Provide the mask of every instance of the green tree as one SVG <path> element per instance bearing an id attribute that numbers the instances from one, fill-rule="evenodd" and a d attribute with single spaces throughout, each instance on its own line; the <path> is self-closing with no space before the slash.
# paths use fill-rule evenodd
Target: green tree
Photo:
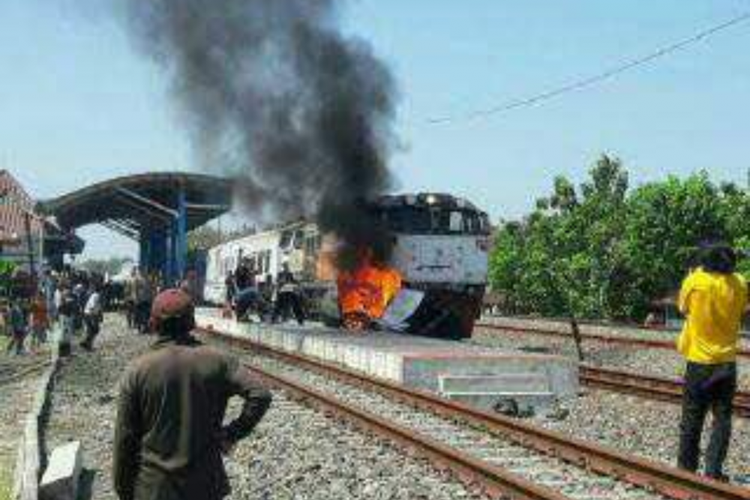
<path id="1" fill-rule="evenodd" d="M 710 181 L 705 172 L 691 176 L 684 180 L 670 176 L 666 181 L 650 183 L 636 189 L 629 199 L 627 221 L 623 237 L 623 246 L 628 269 L 632 278 L 627 295 L 623 296 L 631 317 L 640 318 L 646 313 L 651 301 L 669 294 L 677 289 L 681 280 L 692 265 L 698 248 L 703 243 L 724 239 L 727 235 L 721 214 L 721 200 L 718 189 Z"/>
<path id="2" fill-rule="evenodd" d="M 590 316 L 609 312 L 617 302 L 612 296 L 613 290 L 606 286 L 620 266 L 617 239 L 622 230 L 622 221 L 628 184 L 627 175 L 618 160 L 604 156 L 599 159 L 590 172 L 590 180 L 581 185 L 578 191 L 568 179 L 559 176 L 555 179 L 552 195 L 537 201 L 537 209 L 521 223 L 507 224 L 500 229 L 491 261 L 491 280 L 493 288 L 505 294 L 507 302 L 520 312 L 535 312 L 551 315 Z"/>
<path id="3" fill-rule="evenodd" d="M 721 204 L 721 215 L 725 223 L 727 234 L 727 239 L 739 252 L 741 256 L 739 263 L 739 271 L 750 279 L 750 193 L 734 184 L 729 183 L 722 185 L 721 190 L 722 197 Z"/>
<path id="4" fill-rule="evenodd" d="M 705 172 L 683 179 L 669 177 L 663 181 L 648 183 L 632 191 L 628 191 L 628 176 L 619 160 L 603 155 L 591 169 L 589 177 L 577 188 L 565 177 L 556 177 L 551 195 L 537 201 L 535 210 L 519 222 L 506 223 L 499 229 L 490 263 L 490 281 L 494 290 L 503 294 L 507 303 L 517 312 L 592 318 L 642 319 L 649 310 L 651 302 L 675 291 L 691 266 L 700 244 L 725 239 L 744 251 L 750 251 L 750 193 L 732 184 L 716 187 Z M 750 276 L 750 259 L 742 258 L 739 269 Z"/>

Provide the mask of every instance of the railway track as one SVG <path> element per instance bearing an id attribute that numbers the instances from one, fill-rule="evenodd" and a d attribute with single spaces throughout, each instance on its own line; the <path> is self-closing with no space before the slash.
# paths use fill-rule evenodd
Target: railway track
<path id="1" fill-rule="evenodd" d="M 423 392 L 409 389 L 306 357 L 262 346 L 248 340 L 211 332 L 213 339 L 233 345 L 246 354 L 250 348 L 257 356 L 248 357 L 249 367 L 268 382 L 322 409 L 386 437 L 452 471 L 465 481 L 482 487 L 491 494 L 526 500 L 598 500 L 705 499 L 709 500 L 750 499 L 750 490 L 719 483 L 660 464 L 620 453 L 509 418 L 479 410 Z"/>
<path id="2" fill-rule="evenodd" d="M 11 384 L 30 376 L 41 372 L 45 369 L 50 366 L 51 362 L 49 359 L 38 360 L 35 359 L 7 366 L 0 367 L 0 386 Z"/>
<path id="3" fill-rule="evenodd" d="M 642 347 L 671 350 L 675 350 L 675 342 L 670 340 L 637 338 L 621 336 L 613 336 L 600 334 L 580 332 L 580 337 L 584 341 L 596 342 L 615 345 L 621 345 L 631 347 Z M 539 327 L 523 326 L 525 327 L 502 325 L 498 325 L 482 322 L 478 322 L 475 327 L 491 330 L 501 331 L 506 333 L 527 334 L 531 334 L 552 337 L 573 339 L 572 333 L 568 332 Z M 750 350 L 744 349 L 738 350 L 738 357 L 750 358 Z"/>
<path id="4" fill-rule="evenodd" d="M 582 365 L 579 372 L 581 383 L 594 388 L 635 395 L 677 404 L 681 404 L 683 386 L 681 381 L 626 372 L 610 370 L 597 367 Z M 734 414 L 740 417 L 750 418 L 750 392 L 737 392 L 734 401 Z"/>

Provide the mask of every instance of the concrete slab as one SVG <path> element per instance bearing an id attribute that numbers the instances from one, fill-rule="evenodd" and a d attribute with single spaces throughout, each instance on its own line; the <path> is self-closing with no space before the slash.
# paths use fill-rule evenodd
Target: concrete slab
<path id="1" fill-rule="evenodd" d="M 521 406 L 548 407 L 560 400 L 574 397 L 578 391 L 578 370 L 574 361 L 560 356 L 494 349 L 459 342 L 419 337 L 396 333 L 372 332 L 357 334 L 315 325 L 275 325 L 240 323 L 219 316 L 211 310 L 202 309 L 196 313 L 199 326 L 239 337 L 249 338 L 262 344 L 332 362 L 364 373 L 407 386 L 431 391 L 485 408 L 492 408 L 501 400 L 515 399 Z"/>
<path id="2" fill-rule="evenodd" d="M 78 488 L 82 464 L 82 450 L 80 441 L 74 441 L 54 449 L 51 454 L 47 468 L 44 472 L 40 486 L 40 500 L 76 500 L 78 493 Z"/>

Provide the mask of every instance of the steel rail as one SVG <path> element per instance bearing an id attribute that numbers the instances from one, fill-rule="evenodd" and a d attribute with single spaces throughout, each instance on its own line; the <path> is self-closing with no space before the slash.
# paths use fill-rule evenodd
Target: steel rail
<path id="1" fill-rule="evenodd" d="M 550 488 L 538 485 L 498 467 L 482 461 L 421 434 L 350 405 L 328 395 L 305 386 L 285 377 L 267 371 L 251 365 L 245 365 L 251 372 L 270 385 L 286 391 L 292 397 L 310 403 L 319 409 L 337 417 L 341 417 L 358 426 L 390 440 L 427 459 L 439 468 L 447 469 L 454 473 L 461 481 L 470 485 L 480 485 L 484 491 L 493 496 L 501 494 L 508 498 L 522 500 L 569 500 L 567 497 Z"/>
<path id="2" fill-rule="evenodd" d="M 645 347 L 670 350 L 675 350 L 675 342 L 673 341 L 658 339 L 650 339 L 620 336 L 612 336 L 600 334 L 580 332 L 582 340 L 619 345 Z M 572 333 L 542 327 L 497 325 L 483 322 L 479 322 L 474 326 L 490 330 L 496 330 L 511 333 L 532 334 L 573 339 Z M 737 353 L 738 357 L 750 358 L 750 350 L 744 349 L 739 349 Z"/>
<path id="3" fill-rule="evenodd" d="M 682 403 L 683 383 L 679 380 L 655 377 L 621 371 L 617 371 L 588 365 L 581 365 L 579 373 L 581 382 L 594 388 L 639 396 L 671 403 L 678 404 Z M 750 418 L 750 392 L 737 392 L 733 404 L 734 412 L 738 417 Z"/>
<path id="4" fill-rule="evenodd" d="M 0 386 L 15 383 L 27 377 L 35 374 L 49 367 L 52 362 L 48 360 L 26 365 L 15 371 L 7 369 L 0 370 Z"/>
<path id="5" fill-rule="evenodd" d="M 250 349 L 335 377 L 343 381 L 364 387 L 414 406 L 451 419 L 456 419 L 504 437 L 526 447 L 588 469 L 641 487 L 645 487 L 676 500 L 750 500 L 750 489 L 722 483 L 663 464 L 642 458 L 624 454 L 609 448 L 493 413 L 482 410 L 423 391 L 408 388 L 389 382 L 371 377 L 303 355 L 270 347 L 245 338 L 240 338 L 214 330 L 202 330 L 219 337 L 231 344 Z"/>

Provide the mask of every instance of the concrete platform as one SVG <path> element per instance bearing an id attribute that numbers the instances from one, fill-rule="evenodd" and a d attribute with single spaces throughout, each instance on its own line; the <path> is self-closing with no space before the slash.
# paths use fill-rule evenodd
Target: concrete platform
<path id="1" fill-rule="evenodd" d="M 270 325 L 258 323 L 241 323 L 221 317 L 215 310 L 202 309 L 197 312 L 197 325 L 232 335 L 251 339 L 264 345 L 306 355 L 337 364 L 374 376 L 410 387 L 423 389 L 484 408 L 491 408 L 503 401 L 514 400 L 521 406 L 531 406 L 542 410 L 553 405 L 556 401 L 574 397 L 578 391 L 578 372 L 576 363 L 564 357 L 485 348 L 464 343 L 419 337 L 396 333 L 370 332 L 358 335 L 318 325 Z"/>

